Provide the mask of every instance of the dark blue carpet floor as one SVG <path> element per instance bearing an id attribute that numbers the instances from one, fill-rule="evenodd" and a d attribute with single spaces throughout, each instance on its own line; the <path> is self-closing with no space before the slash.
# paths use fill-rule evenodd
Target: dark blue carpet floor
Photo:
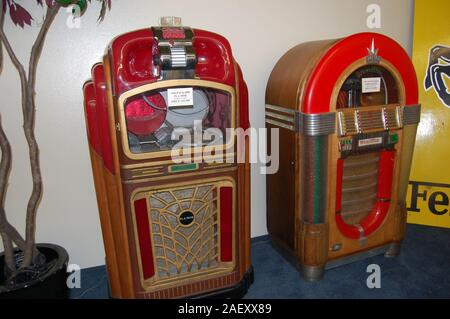
<path id="1" fill-rule="evenodd" d="M 413 225 L 408 225 L 407 234 L 402 246 L 401 254 L 396 258 L 386 258 L 381 255 L 336 268 L 327 271 L 323 280 L 319 282 L 309 283 L 302 280 L 294 267 L 284 259 L 272 246 L 268 237 L 257 238 L 252 241 L 252 262 L 255 273 L 255 281 L 245 298 L 365 298 L 450 298 L 450 229 L 436 228 Z M 92 298 L 99 299 L 108 298 L 106 272 L 104 267 L 96 267 L 83 270 L 81 274 L 82 289 L 72 289 L 71 298 L 78 299 L 85 299 Z M 371 274 L 366 272 L 369 264 L 378 264 L 381 269 L 381 289 L 369 289 L 366 284 L 367 277 Z"/>

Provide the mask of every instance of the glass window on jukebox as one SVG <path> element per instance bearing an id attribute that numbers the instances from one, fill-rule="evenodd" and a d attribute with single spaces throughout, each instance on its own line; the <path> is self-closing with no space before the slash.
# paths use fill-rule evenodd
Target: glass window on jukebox
<path id="1" fill-rule="evenodd" d="M 353 108 L 369 106 L 395 104 L 399 103 L 399 93 L 397 83 L 391 72 L 383 67 L 376 65 L 368 65 L 360 68 L 353 72 L 345 81 L 339 92 L 337 103 L 337 109 L 348 108 Z"/>
<path id="2" fill-rule="evenodd" d="M 230 91 L 208 87 L 194 86 L 184 86 L 180 87 L 164 88 L 144 92 L 124 100 L 124 109 L 127 131 L 129 150 L 134 154 L 169 151 L 176 147 L 199 147 L 228 144 L 227 128 L 233 128 L 233 97 Z"/>
<path id="3" fill-rule="evenodd" d="M 358 68 L 348 76 L 341 87 L 337 99 L 337 108 L 343 116 L 342 124 L 340 124 L 342 135 L 340 142 L 342 169 L 340 210 L 339 215 L 347 225 L 358 225 L 373 211 L 378 199 L 380 166 L 383 152 L 388 149 L 392 149 L 397 142 L 398 135 L 390 130 L 399 128 L 396 110 L 401 98 L 399 86 L 395 77 L 388 69 L 378 65 L 369 65 Z M 358 108 L 358 112 L 351 109 Z M 389 169 L 383 166 L 385 170 Z"/>

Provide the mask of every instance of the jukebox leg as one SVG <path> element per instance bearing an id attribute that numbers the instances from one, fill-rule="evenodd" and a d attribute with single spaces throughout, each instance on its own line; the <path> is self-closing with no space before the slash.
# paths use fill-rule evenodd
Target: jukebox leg
<path id="1" fill-rule="evenodd" d="M 406 230 L 407 216 L 407 212 L 406 205 L 404 201 L 398 203 L 395 222 L 395 229 L 396 231 L 393 240 L 385 254 L 385 257 L 390 258 L 397 257 L 400 253 L 401 243 L 405 235 Z"/>
<path id="2" fill-rule="evenodd" d="M 396 257 L 400 254 L 401 242 L 395 242 L 391 243 L 387 251 L 386 251 L 384 256 L 387 258 L 392 258 Z"/>
<path id="3" fill-rule="evenodd" d="M 317 281 L 323 278 L 325 271 L 325 267 L 328 256 L 327 252 L 328 242 L 328 225 L 324 223 L 319 224 L 315 224 L 300 222 L 300 239 L 298 247 L 299 249 L 298 253 L 299 255 L 300 273 L 303 278 L 308 281 Z"/>
<path id="4" fill-rule="evenodd" d="M 322 279 L 328 258 L 328 246 L 329 228 L 326 222 L 328 190 L 328 153 L 329 133 L 325 130 L 318 133 L 316 131 L 318 127 L 331 127 L 335 121 L 334 114 L 331 118 L 329 115 L 322 115 L 318 117 L 304 118 L 305 122 L 302 124 L 304 128 L 310 128 L 305 130 L 309 135 L 302 136 L 301 174 L 301 212 L 298 219 L 299 225 L 298 230 L 299 230 L 297 246 L 296 248 L 300 266 L 300 273 L 305 280 L 310 281 L 316 281 Z"/>
<path id="5" fill-rule="evenodd" d="M 300 265 L 300 273 L 303 279 L 307 280 L 305 281 L 313 282 L 321 280 L 323 278 L 325 271 L 325 265 L 321 266 L 316 266 Z"/>

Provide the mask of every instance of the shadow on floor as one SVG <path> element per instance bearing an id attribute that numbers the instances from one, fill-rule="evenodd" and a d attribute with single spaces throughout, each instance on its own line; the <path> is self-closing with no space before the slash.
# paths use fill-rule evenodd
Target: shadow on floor
<path id="1" fill-rule="evenodd" d="M 255 281 L 245 298 L 309 298 L 422 298 L 450 298 L 450 229 L 427 227 L 416 225 L 408 225 L 406 237 L 402 246 L 402 251 L 399 257 L 391 259 L 385 258 L 381 255 L 336 268 L 327 271 L 323 280 L 319 282 L 309 283 L 302 280 L 294 267 L 284 259 L 272 246 L 268 237 L 258 238 L 252 241 L 252 262 L 255 272 Z M 71 290 L 71 299 L 103 299 L 108 298 L 107 278 L 105 266 L 83 269 L 81 275 L 83 288 Z M 381 268 L 381 289 L 369 289 L 365 283 L 369 275 L 366 271 L 369 264 L 378 264 Z"/>

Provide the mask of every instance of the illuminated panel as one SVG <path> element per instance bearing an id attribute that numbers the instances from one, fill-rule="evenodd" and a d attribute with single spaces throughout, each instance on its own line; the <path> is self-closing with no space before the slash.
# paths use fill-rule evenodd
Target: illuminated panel
<path id="1" fill-rule="evenodd" d="M 221 187 L 220 190 L 220 213 L 221 235 L 221 261 L 232 261 L 232 213 L 233 195 L 233 191 L 231 187 Z"/>
<path id="2" fill-rule="evenodd" d="M 153 262 L 153 255 L 148 216 L 147 202 L 146 199 L 141 199 L 134 202 L 135 214 L 138 232 L 138 236 L 140 249 L 142 268 L 144 279 L 148 279 L 154 276 L 155 272 Z"/>

